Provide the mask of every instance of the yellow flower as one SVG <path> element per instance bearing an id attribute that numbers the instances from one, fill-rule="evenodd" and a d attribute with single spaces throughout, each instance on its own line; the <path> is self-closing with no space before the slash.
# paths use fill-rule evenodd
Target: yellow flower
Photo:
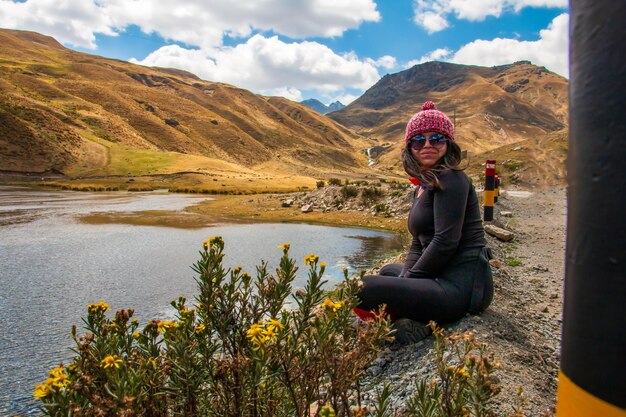
<path id="1" fill-rule="evenodd" d="M 178 327 L 178 323 L 177 323 L 173 321 L 158 321 L 157 326 L 157 331 L 160 333 L 164 333 L 170 329 L 174 329 Z"/>
<path id="2" fill-rule="evenodd" d="M 240 266 L 238 266 L 234 268 L 233 272 L 236 274 L 240 273 L 242 269 L 242 267 Z"/>
<path id="3" fill-rule="evenodd" d="M 456 372 L 458 376 L 465 378 L 469 378 L 470 376 L 470 375 L 465 367 L 462 368 L 457 370 Z"/>
<path id="4" fill-rule="evenodd" d="M 50 395 L 51 391 L 48 385 L 42 384 L 37 384 L 32 395 L 36 398 L 44 398 Z"/>
<path id="5" fill-rule="evenodd" d="M 266 323 L 267 328 L 270 329 L 274 330 L 275 329 L 283 329 L 284 327 L 284 325 L 277 319 L 269 319 Z"/>
<path id="6" fill-rule="evenodd" d="M 106 312 L 109 308 L 109 306 L 106 302 L 102 301 L 99 302 L 94 304 L 88 304 L 88 313 L 102 313 Z"/>
<path id="7" fill-rule="evenodd" d="M 310 266 L 316 263 L 319 259 L 320 258 L 316 255 L 312 253 L 304 257 L 304 263 L 309 266 Z"/>
<path id="8" fill-rule="evenodd" d="M 188 309 L 183 309 L 179 311 L 181 318 L 182 321 L 187 321 L 193 319 L 195 313 L 195 309 L 187 310 Z"/>
<path id="9" fill-rule="evenodd" d="M 290 244 L 289 243 L 285 243 L 283 244 L 278 246 L 279 249 L 283 250 L 284 253 L 286 253 L 288 252 L 290 248 Z"/>
<path id="10" fill-rule="evenodd" d="M 49 387 L 59 388 L 63 388 L 70 384 L 70 380 L 63 367 L 58 367 L 50 370 L 49 376 L 46 380 L 46 385 Z"/>
<path id="11" fill-rule="evenodd" d="M 327 265 L 326 262 L 322 262 L 321 261 L 320 266 L 321 269 L 325 269 Z"/>
<path id="12" fill-rule="evenodd" d="M 202 246 L 205 250 L 209 249 L 213 249 L 214 245 L 220 245 L 220 247 L 223 243 L 221 236 L 213 236 L 205 241 Z"/>
<path id="13" fill-rule="evenodd" d="M 132 319 L 131 323 L 134 325 L 138 325 L 139 323 L 138 319 L 134 318 L 135 319 Z"/>
<path id="14" fill-rule="evenodd" d="M 250 326 L 246 333 L 247 338 L 252 339 L 250 340 L 260 337 L 262 334 L 264 329 L 262 325 L 255 323 Z"/>
<path id="15" fill-rule="evenodd" d="M 271 342 L 273 337 L 275 337 L 274 328 L 266 329 L 262 324 L 258 324 L 254 323 L 256 324 L 252 324 L 246 333 L 246 337 L 250 340 L 253 345 L 253 351 L 264 351 L 267 344 Z"/>
<path id="16" fill-rule="evenodd" d="M 200 324 L 196 327 L 195 332 L 197 334 L 199 334 L 205 331 L 206 327 L 204 324 Z"/>
<path id="17" fill-rule="evenodd" d="M 142 334 L 138 331 L 136 331 L 133 333 L 133 337 L 135 338 L 139 338 L 141 335 Z"/>
<path id="18" fill-rule="evenodd" d="M 330 299 L 326 299 L 322 304 L 322 306 L 326 308 L 327 310 L 331 310 L 335 312 L 343 306 L 343 302 L 342 301 L 334 302 Z"/>
<path id="19" fill-rule="evenodd" d="M 264 330 L 263 334 L 265 338 L 269 341 L 273 340 L 276 336 L 275 329 L 274 327 L 268 327 Z"/>
<path id="20" fill-rule="evenodd" d="M 113 323 L 112 323 L 111 323 L 109 327 L 109 328 L 111 332 L 114 332 L 120 329 L 118 327 L 117 324 Z"/>
<path id="21" fill-rule="evenodd" d="M 105 369 L 112 367 L 116 368 L 117 369 L 119 368 L 121 363 L 122 363 L 122 359 L 119 356 L 115 355 L 108 355 L 100 362 L 100 366 Z"/>

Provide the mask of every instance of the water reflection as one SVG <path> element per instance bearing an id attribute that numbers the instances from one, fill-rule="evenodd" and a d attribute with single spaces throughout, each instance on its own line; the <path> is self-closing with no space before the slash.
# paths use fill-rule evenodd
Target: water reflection
<path id="1" fill-rule="evenodd" d="M 326 275 L 330 285 L 341 280 L 343 267 L 349 267 L 351 271 L 369 267 L 391 250 L 399 250 L 403 245 L 394 235 L 368 230 L 299 224 L 223 224 L 190 229 L 117 223 L 83 224 L 76 219 L 96 212 L 125 214 L 147 211 L 164 215 L 163 210 L 181 210 L 204 197 L 162 193 L 85 193 L 0 187 L 0 415 L 29 414 L 35 412 L 32 391 L 34 384 L 41 381 L 52 366 L 71 358 L 69 330 L 73 322 L 79 325 L 87 303 L 105 300 L 115 309 L 134 307 L 141 324 L 152 318 L 168 318 L 174 314 L 168 303 L 182 294 L 192 300 L 196 290 L 190 265 L 196 260 L 202 242 L 209 236 L 222 235 L 226 245 L 225 265 L 241 267 L 252 274 L 261 259 L 267 260 L 272 271 L 277 265 L 281 252 L 276 246 L 286 242 L 291 243 L 291 254 L 302 266 L 302 258 L 312 251 L 328 264 Z M 307 276 L 303 267 L 294 286 L 302 286 Z"/>
<path id="2" fill-rule="evenodd" d="M 351 238 L 361 240 L 361 244 L 360 249 L 346 256 L 346 262 L 354 268 L 358 270 L 362 270 L 370 268 L 372 265 L 372 259 L 380 259 L 380 253 L 383 252 L 387 254 L 397 252 L 403 248 L 406 237 L 399 234 L 395 234 L 390 236 L 347 236 Z"/>

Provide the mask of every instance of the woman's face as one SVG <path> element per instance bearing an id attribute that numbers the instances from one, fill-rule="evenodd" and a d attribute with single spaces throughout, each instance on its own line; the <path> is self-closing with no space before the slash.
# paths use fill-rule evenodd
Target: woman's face
<path id="1" fill-rule="evenodd" d="M 431 135 L 438 133 L 436 132 L 425 132 L 420 134 L 427 138 L 424 142 L 424 146 L 420 149 L 415 149 L 411 146 L 411 153 L 422 169 L 432 169 L 436 164 L 446 153 L 448 145 L 446 140 L 441 146 L 432 146 L 429 139 Z"/>

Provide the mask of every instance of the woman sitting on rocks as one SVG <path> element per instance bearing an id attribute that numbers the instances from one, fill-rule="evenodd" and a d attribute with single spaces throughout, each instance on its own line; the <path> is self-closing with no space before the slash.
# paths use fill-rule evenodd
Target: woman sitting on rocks
<path id="1" fill-rule="evenodd" d="M 478 313 L 488 308 L 493 296 L 493 283 L 483 226 L 477 196 L 470 180 L 459 166 L 461 159 L 461 150 L 454 137 L 454 126 L 450 119 L 430 101 L 426 101 L 419 112 L 414 115 L 407 124 L 404 149 L 402 155 L 405 170 L 417 186 L 414 202 L 408 216 L 408 229 L 412 236 L 412 243 L 404 264 L 390 264 L 382 267 L 378 275 L 364 276 L 364 286 L 359 295 L 360 303 L 355 311 L 362 319 L 371 316 L 371 312 L 384 304 L 394 323 L 396 340 L 400 343 L 410 343 L 425 338 L 431 331 L 424 325 L 432 320 L 440 324 L 456 321 L 468 313 Z"/>

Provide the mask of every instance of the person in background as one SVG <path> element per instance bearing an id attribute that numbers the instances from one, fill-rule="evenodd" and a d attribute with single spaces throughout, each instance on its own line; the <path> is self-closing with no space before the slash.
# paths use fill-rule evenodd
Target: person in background
<path id="1" fill-rule="evenodd" d="M 360 303 L 354 311 L 364 320 L 384 304 L 392 319 L 397 342 L 405 344 L 415 342 L 428 336 L 430 329 L 425 325 L 432 320 L 440 324 L 455 322 L 468 313 L 479 313 L 490 305 L 493 295 L 493 281 L 489 262 L 490 252 L 487 248 L 477 195 L 471 181 L 459 166 L 461 159 L 461 149 L 455 141 L 454 125 L 447 115 L 437 109 L 433 101 L 426 101 L 419 112 L 412 116 L 407 125 L 402 159 L 405 170 L 417 187 L 413 204 L 408 216 L 408 229 L 412 236 L 412 242 L 404 264 L 389 264 L 381 268 L 378 274 L 363 277 L 364 285 L 359 294 Z"/>

